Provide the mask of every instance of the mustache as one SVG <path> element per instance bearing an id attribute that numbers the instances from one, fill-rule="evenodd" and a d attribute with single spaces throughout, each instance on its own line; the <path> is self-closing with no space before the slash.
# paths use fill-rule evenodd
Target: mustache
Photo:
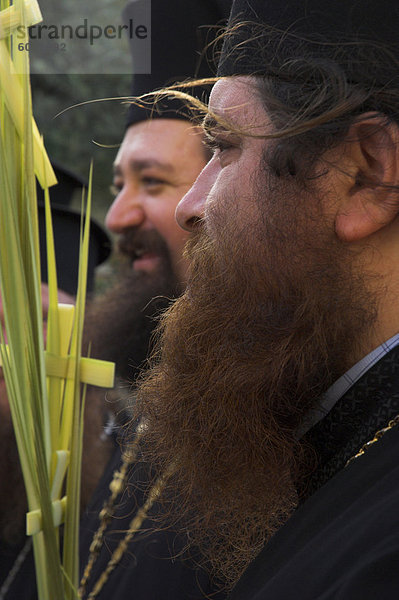
<path id="1" fill-rule="evenodd" d="M 169 250 L 165 240 L 158 231 L 154 229 L 148 230 L 137 229 L 131 228 L 122 233 L 117 243 L 117 249 L 119 253 L 128 258 L 135 259 L 147 253 L 156 254 L 163 256 L 169 256 Z"/>

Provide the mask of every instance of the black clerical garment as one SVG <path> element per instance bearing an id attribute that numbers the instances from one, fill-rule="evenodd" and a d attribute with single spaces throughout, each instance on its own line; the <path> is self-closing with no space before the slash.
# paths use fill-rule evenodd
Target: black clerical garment
<path id="1" fill-rule="evenodd" d="M 399 426 L 395 426 L 387 432 L 361 456 L 346 464 L 364 444 L 373 438 L 376 431 L 386 427 L 391 419 L 399 414 L 399 348 L 396 347 L 368 371 L 340 400 L 328 415 L 308 434 L 320 457 L 319 467 L 310 480 L 307 494 L 294 514 L 269 542 L 249 567 L 231 594 L 231 600 L 376 600 L 399 598 Z"/>
<path id="2" fill-rule="evenodd" d="M 158 506 L 154 505 L 147 518 L 143 523 L 140 532 L 132 539 L 117 566 L 112 572 L 96 598 L 100 600 L 118 599 L 123 600 L 131 598 L 135 600 L 223 600 L 227 594 L 218 590 L 212 583 L 205 570 L 198 567 L 199 556 L 193 551 L 184 559 L 179 555 L 187 540 L 171 530 L 160 529 L 151 517 L 157 514 Z M 145 501 L 144 491 L 147 487 L 148 474 L 144 466 L 138 463 L 132 467 L 130 482 L 122 495 L 118 498 L 115 515 L 106 531 L 100 553 L 93 567 L 83 599 L 86 599 L 107 567 L 113 553 L 129 528 L 131 521 Z M 90 552 L 90 545 L 99 524 L 99 514 L 105 499 L 110 495 L 109 486 L 115 471 L 121 468 L 121 452 L 117 447 L 90 505 L 82 517 L 80 550 L 82 573 Z"/>

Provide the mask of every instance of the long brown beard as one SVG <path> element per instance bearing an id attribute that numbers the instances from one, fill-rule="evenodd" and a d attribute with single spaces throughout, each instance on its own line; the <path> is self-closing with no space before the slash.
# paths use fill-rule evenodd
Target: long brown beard
<path id="1" fill-rule="evenodd" d="M 161 258 L 161 267 L 154 273 L 137 272 L 132 270 L 131 261 L 125 266 L 120 259 L 119 272 L 112 286 L 101 295 L 95 298 L 88 308 L 85 321 L 85 345 L 90 345 L 92 357 L 115 362 L 117 375 L 131 383 L 135 380 L 147 357 L 151 346 L 151 337 L 159 315 L 181 291 L 172 269 L 168 252 L 158 242 L 157 251 Z"/>
<path id="2" fill-rule="evenodd" d="M 137 272 L 132 270 L 131 260 L 126 267 L 120 260 L 119 272 L 112 286 L 92 302 L 88 307 L 85 323 L 85 334 L 84 347 L 93 357 L 114 362 L 117 379 L 113 390 L 108 390 L 104 396 L 104 407 L 116 416 L 120 424 L 130 417 L 130 408 L 134 402 L 132 387 L 139 373 L 146 365 L 146 361 L 152 346 L 153 332 L 160 314 L 170 305 L 172 299 L 177 297 L 181 290 L 172 269 L 168 252 L 158 244 L 157 250 L 162 260 L 160 268 L 154 273 Z"/>
<path id="3" fill-rule="evenodd" d="M 279 227 L 271 209 L 267 212 L 268 221 L 252 228 L 231 218 L 225 225 L 218 208 L 208 216 L 209 231 L 203 230 L 190 244 L 188 253 L 192 262 L 190 282 L 186 292 L 170 309 L 161 323 L 161 336 L 152 371 L 143 380 L 138 397 L 138 415 L 146 419 L 145 450 L 147 457 L 160 472 L 172 463 L 174 471 L 164 495 L 164 519 L 188 532 L 189 540 L 200 548 L 212 568 L 228 587 L 232 586 L 263 545 L 288 517 L 297 503 L 296 488 L 312 467 L 311 453 L 297 438 L 297 432 L 304 417 L 328 387 L 347 367 L 354 340 L 360 340 L 375 318 L 375 303 L 366 290 L 365 282 L 353 276 L 349 252 L 332 234 L 313 231 L 301 236 L 304 225 L 286 206 L 286 224 Z"/>

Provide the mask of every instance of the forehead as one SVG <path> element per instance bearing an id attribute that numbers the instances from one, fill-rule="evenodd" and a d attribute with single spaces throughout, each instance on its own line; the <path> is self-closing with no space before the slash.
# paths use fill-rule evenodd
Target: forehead
<path id="1" fill-rule="evenodd" d="M 209 106 L 209 110 L 213 113 L 215 113 L 233 125 L 240 127 L 244 127 L 247 132 L 258 133 L 260 134 L 270 132 L 270 122 L 261 101 L 257 86 L 255 77 L 247 76 L 239 76 L 237 77 L 227 77 L 220 80 L 215 84 L 210 95 Z"/>
<path id="2" fill-rule="evenodd" d="M 156 119 L 140 122 L 130 126 L 126 132 L 122 143 L 115 160 L 115 166 L 122 165 L 126 161 L 134 160 L 147 162 L 152 161 L 164 164 L 180 166 L 181 163 L 190 158 L 194 158 L 198 155 L 202 156 L 202 145 L 198 129 L 187 121 L 171 119 Z"/>

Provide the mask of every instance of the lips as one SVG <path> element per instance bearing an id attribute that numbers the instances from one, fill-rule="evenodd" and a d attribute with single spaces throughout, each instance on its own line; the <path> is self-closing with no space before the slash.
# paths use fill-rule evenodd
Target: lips
<path id="1" fill-rule="evenodd" d="M 165 241 L 156 229 L 147 230 L 130 228 L 125 230 L 121 235 L 118 241 L 118 251 L 129 261 L 134 271 L 146 271 L 150 272 L 160 268 L 160 263 L 164 262 L 169 259 L 168 249 Z"/>
<path id="2" fill-rule="evenodd" d="M 144 252 L 139 255 L 136 255 L 136 257 L 133 261 L 133 269 L 137 271 L 145 271 L 149 272 L 154 270 L 157 268 L 160 261 L 160 257 L 158 254 L 151 252 Z"/>
<path id="3" fill-rule="evenodd" d="M 145 248 L 142 247 L 140 248 L 141 247 L 134 249 L 135 258 L 139 258 L 143 256 L 145 253 Z"/>
<path id="4" fill-rule="evenodd" d="M 159 261 L 159 254 L 152 249 L 147 247 L 144 245 L 139 245 L 141 246 L 131 248 L 130 256 L 132 260 L 132 266 L 135 271 L 139 270 L 150 271 L 154 269 L 157 265 Z"/>
<path id="5" fill-rule="evenodd" d="M 132 248 L 130 254 L 131 257 L 133 262 L 142 258 L 157 255 L 157 252 L 152 248 L 148 246 L 140 245 L 140 246 Z"/>

